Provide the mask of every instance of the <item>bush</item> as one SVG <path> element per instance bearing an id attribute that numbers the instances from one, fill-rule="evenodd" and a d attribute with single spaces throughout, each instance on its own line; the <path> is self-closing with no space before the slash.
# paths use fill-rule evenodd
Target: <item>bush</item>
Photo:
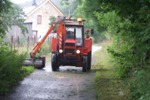
<path id="1" fill-rule="evenodd" d="M 0 47 L 0 87 L 1 85 L 0 91 L 0 95 L 7 94 L 5 93 L 9 92 L 10 88 L 13 86 L 26 75 L 26 72 L 27 71 L 23 70 L 22 66 L 22 62 L 25 57 L 26 56 L 22 54 L 20 55 L 16 53 L 18 52 L 9 50 L 9 47 L 8 49 L 7 44 L 3 44 L 1 41 L 0 44 L 1 42 Z"/>
<path id="2" fill-rule="evenodd" d="M 142 70 L 144 69 L 140 70 L 138 70 L 134 71 L 133 77 L 130 79 L 132 80 L 130 85 L 131 87 L 130 88 L 131 92 L 131 96 L 130 99 L 133 100 L 133 99 L 140 100 L 149 100 L 150 96 L 150 79 L 149 81 L 150 77 L 150 73 L 149 75 L 150 69 L 150 68 L 146 69 Z"/>

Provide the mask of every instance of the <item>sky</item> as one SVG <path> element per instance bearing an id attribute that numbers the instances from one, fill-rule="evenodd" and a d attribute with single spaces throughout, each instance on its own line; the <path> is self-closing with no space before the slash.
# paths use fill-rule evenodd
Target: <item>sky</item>
<path id="1" fill-rule="evenodd" d="M 31 0 L 9 0 L 13 2 L 13 3 L 20 4 L 24 3 Z"/>
<path id="2" fill-rule="evenodd" d="M 20 4 L 25 4 L 30 3 L 34 0 L 9 0 L 12 1 L 13 3 Z M 60 5 L 60 4 L 59 0 L 51 0 L 55 5 L 59 7 Z M 39 2 L 41 0 L 36 0 Z"/>

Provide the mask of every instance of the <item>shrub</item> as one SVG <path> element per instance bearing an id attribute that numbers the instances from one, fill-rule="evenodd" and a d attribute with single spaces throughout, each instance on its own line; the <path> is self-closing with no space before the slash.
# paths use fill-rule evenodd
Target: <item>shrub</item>
<path id="1" fill-rule="evenodd" d="M 150 90 L 149 92 L 150 88 L 150 79 L 149 81 L 150 77 L 150 73 L 149 75 L 150 68 L 145 69 L 139 70 L 134 71 L 133 77 L 130 79 L 132 80 L 130 85 L 131 87 L 130 88 L 131 92 L 131 96 L 130 99 L 133 100 L 133 99 L 140 100 L 149 100 L 150 96 Z"/>
<path id="2" fill-rule="evenodd" d="M 3 44 L 1 41 L 0 44 L 1 42 L 0 47 L 0 86 L 1 86 L 0 90 L 0 94 L 4 94 L 8 92 L 11 86 L 15 85 L 20 79 L 22 79 L 23 76 L 22 71 L 23 73 L 22 66 L 22 62 L 25 56 L 23 55 L 18 55 L 16 51 L 13 51 L 9 50 L 8 46 L 7 48 L 7 44 Z"/>

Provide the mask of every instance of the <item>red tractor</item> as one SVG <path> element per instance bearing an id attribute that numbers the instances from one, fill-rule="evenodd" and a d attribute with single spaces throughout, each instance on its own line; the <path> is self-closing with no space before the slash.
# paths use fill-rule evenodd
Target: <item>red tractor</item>
<path id="1" fill-rule="evenodd" d="M 24 65 L 34 65 L 36 68 L 41 69 L 45 66 L 45 57 L 35 57 L 36 53 L 49 35 L 53 30 L 54 37 L 52 37 L 52 40 L 51 45 L 52 49 L 51 60 L 52 70 L 55 71 L 59 70 L 59 66 L 67 66 L 65 65 L 73 66 L 82 67 L 82 71 L 85 72 L 91 69 L 91 60 L 92 44 L 92 40 L 89 36 L 89 30 L 86 31 L 86 35 L 85 37 L 84 30 L 84 20 L 80 18 L 76 19 L 67 19 L 64 17 L 58 17 L 57 21 L 53 23 L 53 24 L 48 31 L 41 41 L 37 43 L 34 47 L 32 52 L 30 53 L 31 57 L 31 59 L 28 59 L 24 61 Z M 91 34 L 95 33 L 94 32 L 93 28 L 92 30 L 91 28 Z"/>

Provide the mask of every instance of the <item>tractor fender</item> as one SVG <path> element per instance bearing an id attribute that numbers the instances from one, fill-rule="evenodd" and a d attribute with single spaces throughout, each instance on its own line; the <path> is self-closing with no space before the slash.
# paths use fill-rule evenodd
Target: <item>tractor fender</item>
<path id="1" fill-rule="evenodd" d="M 85 54 L 92 51 L 92 40 L 90 39 L 85 39 L 84 44 L 84 52 L 82 53 L 86 53 Z"/>

